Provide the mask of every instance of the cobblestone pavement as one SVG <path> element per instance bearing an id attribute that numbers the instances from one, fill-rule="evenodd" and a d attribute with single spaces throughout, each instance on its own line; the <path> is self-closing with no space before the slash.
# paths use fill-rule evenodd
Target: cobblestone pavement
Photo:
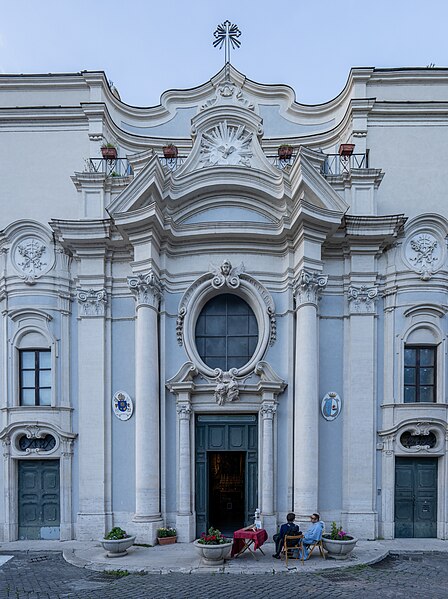
<path id="1" fill-rule="evenodd" d="M 133 574 L 119 576 L 115 573 L 94 572 L 67 564 L 59 552 L 10 552 L 14 557 L 0 567 L 0 599 L 145 599 L 149 598 L 228 599 L 238 598 L 251 599 L 280 598 L 285 599 L 301 597 L 378 599 L 420 597 L 427 599 L 448 599 L 448 554 L 438 553 L 393 555 L 373 566 L 360 566 L 342 570 L 310 573 L 292 571 L 284 573 L 251 575 L 215 574 Z"/>

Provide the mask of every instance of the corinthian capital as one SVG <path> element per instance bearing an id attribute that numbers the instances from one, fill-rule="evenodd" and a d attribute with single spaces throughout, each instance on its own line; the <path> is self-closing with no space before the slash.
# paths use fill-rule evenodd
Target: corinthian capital
<path id="1" fill-rule="evenodd" d="M 305 303 L 312 303 L 317 305 L 319 295 L 326 286 L 328 279 L 328 275 L 322 275 L 321 273 L 314 271 L 309 271 L 302 269 L 299 274 L 293 285 L 293 291 L 297 307 L 298 306 Z"/>
<path id="2" fill-rule="evenodd" d="M 132 277 L 128 277 L 128 285 L 131 291 L 135 294 L 138 305 L 149 305 L 155 308 L 158 308 L 161 296 L 161 287 L 159 279 L 152 269 L 146 275 L 140 274 Z"/>

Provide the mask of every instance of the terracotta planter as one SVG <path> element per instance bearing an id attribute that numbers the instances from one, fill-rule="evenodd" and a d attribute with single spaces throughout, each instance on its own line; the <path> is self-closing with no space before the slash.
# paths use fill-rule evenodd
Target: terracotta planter
<path id="1" fill-rule="evenodd" d="M 279 159 L 284 160 L 290 159 L 292 157 L 293 151 L 293 147 L 288 145 L 284 145 L 286 146 L 280 146 L 278 149 L 278 155 Z"/>
<path id="2" fill-rule="evenodd" d="M 355 144 L 341 144 L 339 148 L 339 155 L 347 157 L 352 155 L 355 147 Z"/>
<path id="3" fill-rule="evenodd" d="M 113 160 L 117 159 L 117 149 L 114 147 L 102 147 L 101 149 L 102 157 L 105 159 L 109 160 Z"/>
<path id="4" fill-rule="evenodd" d="M 357 538 L 351 538 L 347 540 L 334 540 L 323 535 L 322 540 L 324 549 L 329 553 L 327 557 L 338 560 L 343 560 L 347 559 L 353 550 L 358 540 Z"/>
<path id="5" fill-rule="evenodd" d="M 172 145 L 168 145 L 162 147 L 164 157 L 168 159 L 173 159 L 177 157 L 178 155 L 178 149 L 176 146 Z"/>
<path id="6" fill-rule="evenodd" d="M 127 555 L 127 549 L 132 546 L 135 540 L 136 536 L 129 536 L 123 539 L 114 540 L 100 539 L 101 544 L 107 553 L 107 557 L 119 557 Z"/>
<path id="7" fill-rule="evenodd" d="M 160 545 L 168 545 L 176 543 L 177 539 L 177 536 L 173 536 L 169 537 L 157 537 L 158 543 Z"/>
<path id="8" fill-rule="evenodd" d="M 198 540 L 194 540 L 194 545 L 197 551 L 202 558 L 203 564 L 207 566 L 215 566 L 222 565 L 225 559 L 229 559 L 233 542 L 232 540 L 226 543 L 217 545 L 208 545 L 199 543 Z"/>

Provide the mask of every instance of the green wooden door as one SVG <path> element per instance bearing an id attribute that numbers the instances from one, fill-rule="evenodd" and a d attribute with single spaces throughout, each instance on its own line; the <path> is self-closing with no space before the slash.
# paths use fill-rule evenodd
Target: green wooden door
<path id="1" fill-rule="evenodd" d="M 437 537 L 437 458 L 396 458 L 395 473 L 395 538 L 402 538 L 416 537 L 421 538 Z"/>
<path id="2" fill-rule="evenodd" d="M 18 535 L 20 540 L 27 539 L 59 539 L 60 531 L 60 494 L 59 471 L 59 460 L 19 460 L 18 465 Z"/>
<path id="3" fill-rule="evenodd" d="M 258 505 L 258 420 L 256 415 L 198 415 L 196 421 L 195 437 L 196 441 L 195 462 L 195 500 L 197 536 L 205 532 L 212 523 L 209 519 L 209 459 L 218 452 L 244 452 L 245 457 L 244 472 L 244 513 L 243 520 L 238 527 L 245 526 L 253 522 L 253 515 Z"/>

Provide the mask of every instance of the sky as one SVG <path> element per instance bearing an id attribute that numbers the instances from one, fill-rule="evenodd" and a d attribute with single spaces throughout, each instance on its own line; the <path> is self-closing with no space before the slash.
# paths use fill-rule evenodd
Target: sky
<path id="1" fill-rule="evenodd" d="M 162 0 L 0 0 L 0 73 L 49 73 L 103 70 L 119 91 L 122 101 L 135 106 L 158 105 L 161 93 L 168 89 L 191 88 L 206 82 L 224 65 L 224 52 L 212 47 L 213 33 L 218 25 L 228 19 L 241 29 L 241 48 L 231 53 L 232 65 L 250 79 L 262 83 L 286 83 L 294 89 L 297 101 L 306 104 L 323 103 L 335 97 L 344 87 L 351 67 L 448 66 L 448 0 Z"/>

